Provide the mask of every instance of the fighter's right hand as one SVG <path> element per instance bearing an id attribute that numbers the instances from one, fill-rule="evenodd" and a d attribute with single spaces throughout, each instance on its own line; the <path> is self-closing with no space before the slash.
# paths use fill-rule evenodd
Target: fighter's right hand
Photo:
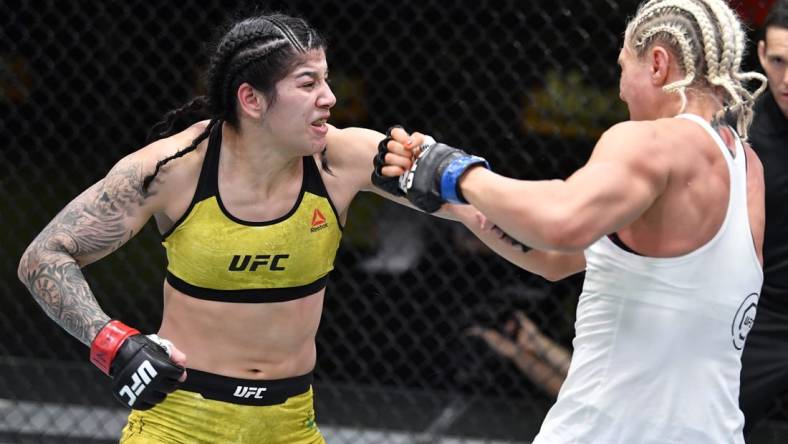
<path id="1" fill-rule="evenodd" d="M 378 153 L 373 160 L 373 172 L 371 178 L 373 184 L 379 188 L 395 196 L 404 196 L 405 192 L 399 187 L 399 176 L 409 170 L 418 151 L 414 152 L 414 148 L 418 147 L 423 142 L 424 136 L 419 133 L 408 134 L 401 125 L 394 125 L 387 130 L 385 138 L 378 143 Z"/>
<path id="2" fill-rule="evenodd" d="M 170 358 L 171 343 L 154 335 L 144 336 L 139 331 L 113 319 L 98 332 L 91 345 L 90 359 L 96 366 L 113 379 L 112 386 L 113 395 L 123 404 L 136 410 L 146 410 L 163 401 L 169 393 L 173 392 L 185 378 L 184 362 L 186 357 L 181 353 L 177 360 Z"/>
<path id="3" fill-rule="evenodd" d="M 479 166 L 490 169 L 488 162 L 482 157 L 471 155 L 462 150 L 435 141 L 430 136 L 424 136 L 425 142 L 415 152 L 419 152 L 409 170 L 400 176 L 399 185 L 410 202 L 423 211 L 431 213 L 440 209 L 444 203 L 468 203 L 463 196 L 459 186 L 459 180 L 469 169 Z"/>

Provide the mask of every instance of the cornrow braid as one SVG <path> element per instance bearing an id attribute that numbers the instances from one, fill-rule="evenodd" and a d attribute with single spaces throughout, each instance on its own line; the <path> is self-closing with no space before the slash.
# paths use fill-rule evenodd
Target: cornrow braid
<path id="1" fill-rule="evenodd" d="M 235 57 L 232 58 L 224 69 L 224 75 L 217 92 L 218 96 L 222 98 L 221 107 L 223 110 L 230 104 L 225 101 L 231 94 L 229 90 L 233 86 L 233 81 L 239 72 L 253 63 L 267 56 L 273 51 L 280 48 L 288 43 L 286 39 L 276 39 L 278 40 L 268 41 L 260 46 L 256 46 L 248 50 L 244 50 L 235 53 Z"/>
<path id="2" fill-rule="evenodd" d="M 268 17 L 267 20 L 273 24 L 290 42 L 295 49 L 299 52 L 302 53 L 306 52 L 306 50 L 297 37 L 293 34 L 291 29 L 285 24 L 276 18 L 272 17 Z"/>
<path id="3" fill-rule="evenodd" d="M 709 80 L 712 85 L 721 86 L 727 93 L 735 105 L 743 101 L 739 93 L 740 89 L 733 80 L 732 76 L 738 63 L 736 63 L 737 28 L 731 23 L 731 17 L 724 10 L 719 3 L 712 1 L 707 3 L 707 7 L 710 9 L 714 16 L 720 29 L 720 39 L 722 47 L 719 70 L 714 74 L 710 74 Z M 722 119 L 726 111 L 725 107 L 716 114 L 715 119 Z"/>
<path id="4" fill-rule="evenodd" d="M 315 33 L 302 18 L 300 21 L 303 26 L 307 29 L 307 36 L 308 40 L 306 45 L 307 49 L 312 47 L 313 40 L 315 36 Z"/>
<path id="5" fill-rule="evenodd" d="M 756 99 L 767 87 L 765 76 L 756 72 L 742 73 L 740 69 L 746 42 L 745 33 L 741 22 L 737 17 L 733 10 L 718 1 L 710 1 L 709 6 L 717 17 L 724 34 L 731 35 L 731 46 L 732 58 L 726 69 L 725 75 L 721 80 L 732 101 L 730 105 L 718 113 L 717 118 L 721 120 L 726 113 L 732 114 L 736 119 L 737 132 L 746 140 L 749 126 L 752 120 L 752 107 Z M 752 94 L 743 84 L 752 80 L 760 80 L 760 85 Z"/>
<path id="6" fill-rule="evenodd" d="M 764 76 L 754 72 L 744 73 L 740 70 L 745 48 L 746 40 L 742 23 L 731 8 L 719 0 L 707 0 L 706 5 L 716 18 L 720 31 L 720 38 L 723 48 L 720 64 L 720 69 L 716 76 L 710 79 L 710 83 L 723 87 L 729 98 L 724 104 L 724 108 L 716 114 L 715 119 L 722 120 L 726 114 L 732 114 L 736 119 L 736 129 L 743 139 L 747 140 L 748 128 L 752 120 L 752 108 L 756 97 L 766 89 L 766 80 Z M 751 80 L 760 80 L 761 84 L 753 94 L 743 84 Z"/>
<path id="7" fill-rule="evenodd" d="M 731 29 L 734 34 L 732 38 L 734 45 L 734 59 L 732 63 L 732 69 L 738 70 L 742 62 L 746 46 L 746 35 L 742 23 L 731 8 L 725 7 L 721 7 L 717 2 L 712 3 L 712 7 L 715 11 L 715 13 L 719 15 L 718 10 L 727 17 L 728 25 L 729 23 L 728 29 Z"/>
<path id="8" fill-rule="evenodd" d="M 747 135 L 747 129 L 752 119 L 752 106 L 756 97 L 766 89 L 766 76 L 753 72 L 742 73 L 740 69 L 746 43 L 743 25 L 733 10 L 722 0 L 648 0 L 640 8 L 628 26 L 625 36 L 639 55 L 655 40 L 664 36 L 679 54 L 679 62 L 686 74 L 684 79 L 663 87 L 664 91 L 677 92 L 681 98 L 681 111 L 685 108 L 687 101 L 685 90 L 694 84 L 703 81 L 706 87 L 720 87 L 723 108 L 715 115 L 715 120 L 721 120 L 727 112 L 736 116 L 736 129 L 744 140 Z M 744 83 L 752 80 L 758 80 L 762 83 L 754 93 L 750 93 Z"/>
<path id="9" fill-rule="evenodd" d="M 194 139 L 190 145 L 185 148 L 178 151 L 172 155 L 158 161 L 153 172 L 144 178 L 142 188 L 143 193 L 147 193 L 149 187 L 158 173 L 162 166 L 171 160 L 178 158 L 192 151 L 204 140 L 209 136 L 214 127 L 221 123 L 221 120 L 217 119 L 212 119 L 209 123 L 204 131 Z"/>
<path id="10" fill-rule="evenodd" d="M 650 0 L 640 6 L 634 19 L 629 23 L 625 32 L 628 35 L 639 29 L 644 22 L 657 16 L 660 12 L 665 13 L 665 11 L 672 12 L 678 11 L 677 7 L 670 5 L 665 5 L 662 3 L 666 0 Z"/>
<path id="11" fill-rule="evenodd" d="M 665 0 L 662 2 L 654 4 L 655 10 L 666 8 L 673 8 L 685 12 L 691 16 L 697 24 L 701 35 L 703 51 L 705 56 L 706 74 L 706 78 L 712 77 L 716 76 L 719 69 L 719 49 L 717 43 L 717 35 L 710 19 L 709 14 L 705 7 L 699 5 L 693 0 Z"/>
<path id="12" fill-rule="evenodd" d="M 748 72 L 744 73 L 737 71 L 734 74 L 737 84 L 737 88 L 741 91 L 744 97 L 740 102 L 732 104 L 729 108 L 730 112 L 736 117 L 736 130 L 745 142 L 748 138 L 749 127 L 753 119 L 753 112 L 752 108 L 756 100 L 766 89 L 768 85 L 766 76 L 757 72 Z M 751 94 L 742 84 L 750 81 L 759 81 L 760 85 Z"/>
<path id="13" fill-rule="evenodd" d="M 665 33 L 673 37 L 680 48 L 682 53 L 683 64 L 685 68 L 686 75 L 684 79 L 672 83 L 664 86 L 663 90 L 670 92 L 677 91 L 681 99 L 681 107 L 679 113 L 683 112 L 687 102 L 686 87 L 692 84 L 695 79 L 696 75 L 695 67 L 693 61 L 692 49 L 684 31 L 674 24 L 663 24 L 652 27 L 641 36 L 636 44 L 643 45 L 652 38 L 657 35 Z"/>
<path id="14" fill-rule="evenodd" d="M 685 109 L 687 101 L 686 88 L 694 82 L 697 76 L 695 58 L 688 32 L 696 32 L 685 15 L 693 13 L 669 1 L 661 0 L 652 0 L 640 8 L 637 16 L 626 30 L 629 35 L 636 53 L 641 54 L 656 38 L 665 38 L 681 51 L 679 62 L 686 74 L 684 79 L 672 83 L 663 87 L 666 92 L 675 92 L 679 94 L 681 101 L 680 113 Z M 699 11 L 691 3 L 689 7 L 697 12 Z"/>
<path id="15" fill-rule="evenodd" d="M 302 19 L 279 14 L 274 14 L 247 18 L 235 23 L 221 36 L 210 59 L 210 64 L 207 73 L 208 95 L 199 97 L 181 107 L 166 114 L 162 122 L 157 123 L 151 130 L 151 138 L 166 137 L 185 128 L 184 123 L 187 117 L 192 118 L 188 123 L 209 118 L 210 122 L 205 130 L 185 148 L 157 162 L 154 172 L 143 179 L 143 191 L 147 191 L 158 173 L 167 162 L 180 157 L 194 150 L 222 122 L 234 128 L 239 124 L 233 88 L 245 81 L 264 94 L 270 104 L 276 101 L 276 85 L 309 49 L 325 49 L 325 43 L 321 36 Z M 328 171 L 324 152 L 321 158 L 324 168 Z"/>
<path id="16" fill-rule="evenodd" d="M 327 147 L 324 146 L 324 147 L 320 154 L 321 168 L 325 171 L 333 176 L 334 175 L 329 165 L 327 155 Z"/>
<path id="17" fill-rule="evenodd" d="M 707 6 L 709 7 L 716 18 L 721 30 L 721 40 L 723 44 L 723 54 L 721 63 L 726 71 L 733 72 L 740 63 L 743 55 L 744 45 L 744 34 L 740 23 L 735 17 L 732 10 L 715 1 L 710 1 Z"/>
<path id="18" fill-rule="evenodd" d="M 166 137 L 183 130 L 190 124 L 197 120 L 201 120 L 208 117 L 208 98 L 205 96 L 198 96 L 179 108 L 170 111 L 165 114 L 162 120 L 154 125 L 150 130 L 147 139 L 147 143 Z"/>
<path id="19" fill-rule="evenodd" d="M 250 19 L 239 24 L 228 33 L 219 45 L 215 53 L 210 62 L 211 67 L 208 73 L 209 90 L 211 85 L 215 85 L 217 82 L 222 83 L 226 80 L 226 70 L 232 59 L 241 51 L 251 46 L 272 38 L 270 30 L 257 28 L 243 29 L 243 25 L 253 23 Z M 211 91 L 210 96 L 215 99 L 219 100 L 214 104 L 217 110 L 225 109 L 228 104 L 225 101 L 225 90 L 220 86 L 217 91 Z"/>

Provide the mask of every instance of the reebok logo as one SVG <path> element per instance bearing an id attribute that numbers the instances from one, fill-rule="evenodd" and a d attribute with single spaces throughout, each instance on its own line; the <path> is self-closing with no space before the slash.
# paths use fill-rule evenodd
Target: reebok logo
<path id="1" fill-rule="evenodd" d="M 144 360 L 138 367 L 134 374 L 132 374 L 131 387 L 128 384 L 123 386 L 118 392 L 121 397 L 124 396 L 128 397 L 128 404 L 130 408 L 134 403 L 140 394 L 156 376 L 157 372 L 150 362 L 149 360 Z"/>
<path id="2" fill-rule="evenodd" d="M 310 232 L 315 232 L 323 229 L 328 226 L 326 222 L 325 216 L 321 213 L 319 209 L 315 208 L 313 211 L 313 213 Z"/>
<path id="3" fill-rule="evenodd" d="M 233 395 L 233 396 L 241 398 L 250 398 L 261 399 L 263 398 L 262 393 L 268 390 L 266 387 L 258 387 L 242 386 L 238 385 Z"/>

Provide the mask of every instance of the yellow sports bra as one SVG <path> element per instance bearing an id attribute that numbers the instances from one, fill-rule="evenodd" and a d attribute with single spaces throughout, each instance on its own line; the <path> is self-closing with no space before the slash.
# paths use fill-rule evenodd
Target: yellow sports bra
<path id="1" fill-rule="evenodd" d="M 167 282 L 177 290 L 196 298 L 228 302 L 281 302 L 308 296 L 324 288 L 340 242 L 342 230 L 337 212 L 328 195 L 317 165 L 312 155 L 303 157 L 303 176 L 301 190 L 293 208 L 286 214 L 278 219 L 262 222 L 243 221 L 230 214 L 223 205 L 218 189 L 218 170 L 222 128 L 219 124 L 211 134 L 195 194 L 187 211 L 162 238 L 168 259 Z"/>

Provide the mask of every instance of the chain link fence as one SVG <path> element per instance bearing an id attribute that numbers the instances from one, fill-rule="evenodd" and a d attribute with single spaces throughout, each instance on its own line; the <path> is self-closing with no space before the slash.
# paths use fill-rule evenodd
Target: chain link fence
<path id="1" fill-rule="evenodd" d="M 115 442 L 126 415 L 110 396 L 108 381 L 87 362 L 87 349 L 47 318 L 16 278 L 17 262 L 28 243 L 69 200 L 103 176 L 120 157 L 139 148 L 149 128 L 167 111 L 204 92 L 205 43 L 225 20 L 253 5 L 214 0 L 171 2 L 80 0 L 72 2 L 3 0 L 0 5 L 0 209 L 3 229 L 0 233 L 0 442 Z M 354 202 L 329 288 L 317 340 L 316 405 L 319 424 L 331 443 L 529 442 L 554 397 L 541 381 L 534 381 L 467 331 L 474 325 L 502 328 L 516 310 L 526 313 L 546 337 L 569 350 L 582 275 L 553 284 L 518 269 L 491 253 L 460 226 L 388 204 L 378 197 L 362 195 Z M 336 126 L 364 126 L 382 131 L 395 122 L 433 134 L 437 138 L 486 156 L 497 171 L 515 177 L 535 179 L 565 177 L 585 162 L 596 138 L 609 124 L 626 119 L 626 110 L 618 99 L 616 59 L 626 18 L 635 12 L 637 0 L 404 0 L 400 2 L 333 0 L 266 2 L 259 6 L 303 16 L 329 38 L 329 64 L 338 101 L 331 115 Z M 84 271 L 105 312 L 145 331 L 155 331 L 160 321 L 164 255 L 152 223 L 122 249 Z M 768 0 L 738 3 L 755 30 Z M 401 237 L 383 236 L 395 224 Z"/>

